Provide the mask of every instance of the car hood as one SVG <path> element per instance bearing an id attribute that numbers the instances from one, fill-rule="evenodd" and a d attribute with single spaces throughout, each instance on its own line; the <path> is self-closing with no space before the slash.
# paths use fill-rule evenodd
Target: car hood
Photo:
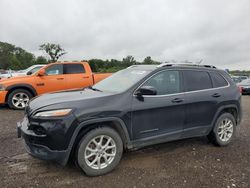
<path id="1" fill-rule="evenodd" d="M 35 111 L 52 109 L 65 108 L 75 108 L 83 104 L 85 100 L 89 102 L 88 103 L 95 100 L 95 104 L 99 99 L 110 96 L 115 94 L 104 92 L 96 91 L 89 89 L 82 89 L 80 90 L 72 90 L 61 92 L 52 93 L 46 94 L 33 98 L 30 102 L 26 110 L 27 113 L 32 113 Z"/>
<path id="2" fill-rule="evenodd" d="M 9 78 L 5 77 L 5 79 L 0 80 L 0 83 L 3 84 L 18 83 L 22 83 L 23 80 L 26 84 L 28 78 L 29 79 L 35 79 L 31 76 L 29 76 L 25 75 L 27 76 L 19 75 L 21 76 L 17 75 L 13 75 L 15 76 Z"/>

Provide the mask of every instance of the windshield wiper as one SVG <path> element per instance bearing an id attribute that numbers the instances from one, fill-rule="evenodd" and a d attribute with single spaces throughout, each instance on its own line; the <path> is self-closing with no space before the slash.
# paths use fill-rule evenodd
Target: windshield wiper
<path id="1" fill-rule="evenodd" d="M 88 87 L 88 88 L 94 91 L 97 91 L 102 92 L 102 91 L 98 89 L 91 86 Z"/>

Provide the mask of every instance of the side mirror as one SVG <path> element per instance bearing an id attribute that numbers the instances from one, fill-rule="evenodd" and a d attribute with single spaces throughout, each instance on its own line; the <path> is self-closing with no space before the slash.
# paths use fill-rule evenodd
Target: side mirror
<path id="1" fill-rule="evenodd" d="M 135 92 L 135 94 L 136 96 L 141 97 L 144 95 L 157 95 L 157 92 L 155 88 L 151 86 L 144 86 L 140 88 Z"/>
<path id="2" fill-rule="evenodd" d="M 30 70 L 29 73 L 28 71 L 26 75 L 32 75 L 32 72 Z"/>
<path id="3" fill-rule="evenodd" d="M 45 71 L 46 70 L 42 69 L 38 71 L 38 76 L 44 76 L 45 75 Z"/>

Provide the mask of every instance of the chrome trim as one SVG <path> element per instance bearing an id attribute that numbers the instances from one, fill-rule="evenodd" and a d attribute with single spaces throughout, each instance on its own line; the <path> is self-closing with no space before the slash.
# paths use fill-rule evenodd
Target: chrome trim
<path id="1" fill-rule="evenodd" d="M 157 131 L 160 129 L 156 128 L 154 129 L 147 130 L 141 131 L 140 132 L 141 134 L 146 133 Z"/>
<path id="2" fill-rule="evenodd" d="M 229 85 L 221 87 L 205 89 L 201 90 L 191 91 L 176 93 L 172 94 L 160 95 L 143 95 L 143 97 L 149 98 L 156 97 L 160 97 L 171 96 L 183 94 L 193 93 L 206 91 L 220 89 L 227 88 L 231 86 L 227 79 L 222 75 L 223 74 L 217 73 L 219 74 L 225 79 L 228 84 Z M 135 92 L 136 91 L 146 82 L 151 78 L 157 74 L 165 71 L 183 71 L 182 69 L 172 69 L 170 70 L 164 70 L 157 72 L 152 75 L 141 84 L 134 90 L 133 95 L 134 96 L 136 97 Z M 197 71 L 201 71 L 204 72 L 204 71 L 205 70 L 199 70 L 189 69 L 185 69 L 184 71 L 187 70 Z M 209 72 L 210 71 L 206 71 L 205 72 Z"/>

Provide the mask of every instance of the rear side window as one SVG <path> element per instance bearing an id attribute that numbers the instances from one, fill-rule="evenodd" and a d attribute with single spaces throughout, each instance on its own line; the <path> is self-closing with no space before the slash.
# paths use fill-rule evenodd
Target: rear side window
<path id="1" fill-rule="evenodd" d="M 183 70 L 184 76 L 184 82 L 186 90 L 187 91 L 192 91 L 208 89 L 212 88 L 212 83 L 210 77 L 208 73 L 204 71 L 199 71 L 185 70 L 184 72 Z"/>
<path id="2" fill-rule="evenodd" d="M 213 84 L 213 85 L 215 88 L 219 87 L 223 87 L 228 85 L 227 81 L 223 78 L 223 76 L 218 73 L 212 72 L 210 74 Z"/>
<path id="3" fill-rule="evenodd" d="M 85 70 L 82 64 L 65 64 L 64 67 L 64 73 L 67 74 L 78 74 L 85 73 Z"/>

